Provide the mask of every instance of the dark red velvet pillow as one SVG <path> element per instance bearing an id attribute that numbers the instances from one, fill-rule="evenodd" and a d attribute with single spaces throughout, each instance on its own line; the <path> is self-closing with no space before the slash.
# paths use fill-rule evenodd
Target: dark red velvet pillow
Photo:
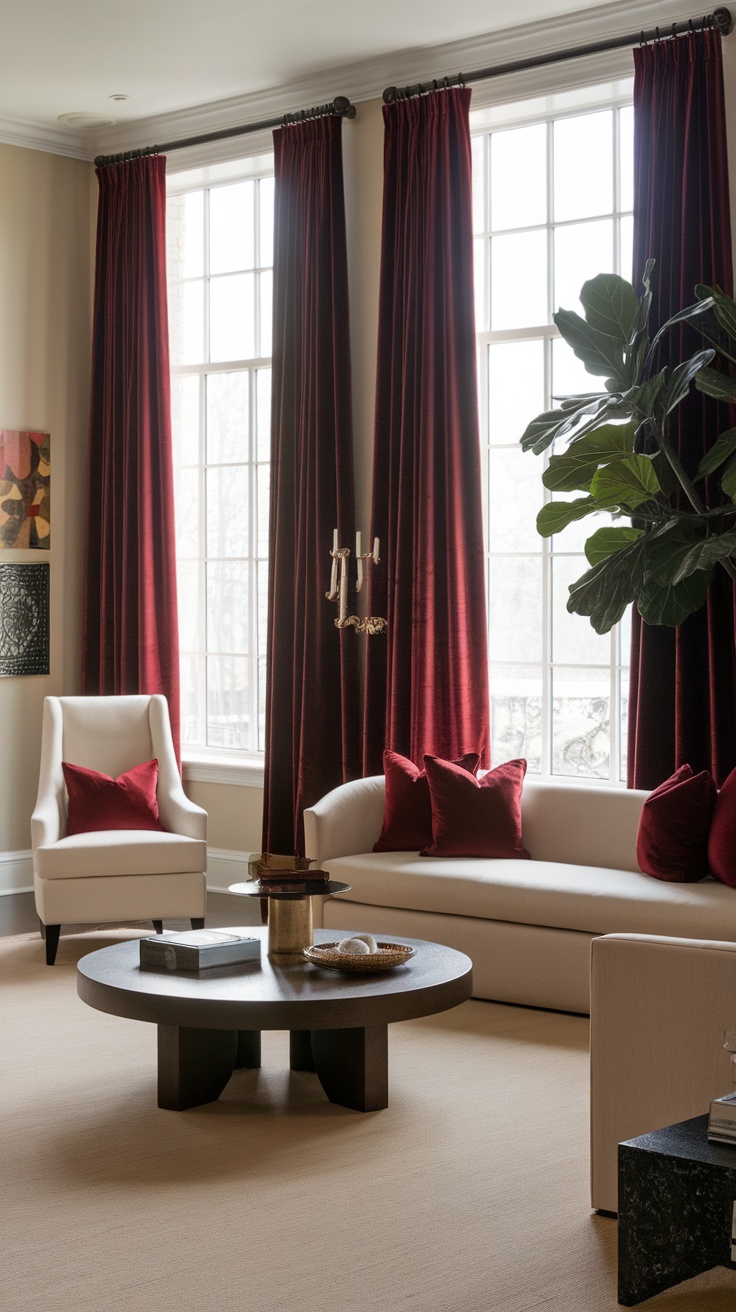
<path id="1" fill-rule="evenodd" d="M 729 774 L 718 794 L 713 813 L 708 842 L 707 854 L 710 873 L 716 878 L 726 884 L 736 888 L 736 769 Z"/>
<path id="2" fill-rule="evenodd" d="M 116 829 L 163 830 L 164 826 L 160 823 L 157 797 L 158 761 L 156 759 L 133 767 L 115 779 L 86 767 L 62 762 L 68 795 L 67 836 L 81 833 Z"/>
<path id="3" fill-rule="evenodd" d="M 669 778 L 651 792 L 643 805 L 636 838 L 636 852 L 641 871 L 666 882 L 697 882 L 709 873 L 709 836 L 717 793 L 715 784 L 708 770 L 695 774 L 689 765 L 683 765 Z"/>
<path id="4" fill-rule="evenodd" d="M 424 756 L 431 801 L 433 842 L 422 850 L 422 855 L 529 859 L 530 853 L 523 847 L 521 816 L 521 793 L 528 762 L 520 759 L 506 762 L 478 778 L 452 763 L 442 761 L 435 757 Z"/>
<path id="5" fill-rule="evenodd" d="M 387 749 L 383 754 L 385 781 L 385 805 L 382 831 L 372 850 L 377 852 L 390 851 L 416 851 L 432 843 L 432 813 L 429 789 L 425 770 L 421 770 L 404 756 Z M 480 759 L 477 753 L 467 753 L 456 763 L 473 775 Z"/>

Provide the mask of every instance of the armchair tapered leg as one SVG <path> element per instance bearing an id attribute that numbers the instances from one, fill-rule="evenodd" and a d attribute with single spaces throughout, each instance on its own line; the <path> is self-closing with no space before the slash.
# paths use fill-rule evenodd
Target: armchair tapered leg
<path id="1" fill-rule="evenodd" d="M 191 918 L 191 926 L 192 930 L 204 929 L 205 925 L 205 921 L 204 917 L 199 918 Z"/>
<path id="2" fill-rule="evenodd" d="M 60 933 L 60 924 L 52 925 L 45 925 L 45 935 L 44 933 L 46 952 L 46 964 L 52 966 L 55 961 L 58 945 Z"/>
<path id="3" fill-rule="evenodd" d="M 153 920 L 152 923 L 154 930 L 155 934 L 159 935 L 163 933 L 163 924 L 162 920 Z"/>

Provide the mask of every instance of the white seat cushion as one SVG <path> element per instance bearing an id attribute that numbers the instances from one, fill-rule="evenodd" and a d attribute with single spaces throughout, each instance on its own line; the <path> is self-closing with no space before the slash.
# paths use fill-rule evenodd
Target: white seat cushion
<path id="1" fill-rule="evenodd" d="M 602 934 L 617 932 L 650 933 L 678 937 L 736 939 L 736 890 L 711 879 L 694 884 L 665 883 L 639 872 L 537 860 L 461 858 L 425 858 L 411 852 L 364 853 L 329 859 L 324 863 L 332 878 L 352 885 L 345 899 L 358 903 L 520 923 Z"/>
<path id="2" fill-rule="evenodd" d="M 56 843 L 37 848 L 35 854 L 35 871 L 41 879 L 68 879 L 135 874 L 197 873 L 205 871 L 207 862 L 205 841 L 166 832 L 140 830 L 114 830 L 83 833 L 63 838 Z"/>

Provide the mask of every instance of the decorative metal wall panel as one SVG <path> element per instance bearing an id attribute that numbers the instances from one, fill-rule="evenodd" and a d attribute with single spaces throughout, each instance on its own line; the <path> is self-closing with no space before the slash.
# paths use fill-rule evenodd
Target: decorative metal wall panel
<path id="1" fill-rule="evenodd" d="M 0 566 L 0 677 L 49 674 L 49 564 L 1 564 Z"/>

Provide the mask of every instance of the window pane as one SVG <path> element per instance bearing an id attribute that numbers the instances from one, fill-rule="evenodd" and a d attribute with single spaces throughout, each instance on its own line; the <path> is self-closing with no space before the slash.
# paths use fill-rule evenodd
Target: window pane
<path id="1" fill-rule="evenodd" d="M 511 759 L 523 758 L 527 760 L 528 770 L 533 773 L 540 773 L 542 765 L 542 678 L 540 669 L 521 666 L 492 666 L 490 674 L 492 745 L 492 761 L 495 766 Z"/>
<path id="2" fill-rule="evenodd" d="M 605 779 L 609 777 L 610 759 L 610 735 L 609 712 L 610 690 L 608 672 L 578 668 L 555 668 L 553 672 L 552 699 L 552 774 Z"/>
<path id="3" fill-rule="evenodd" d="M 210 273 L 215 274 L 233 272 L 252 268 L 255 262 L 254 241 L 254 182 L 248 180 L 234 184 L 210 189 Z"/>
<path id="4" fill-rule="evenodd" d="M 270 459 L 270 421 L 271 399 L 271 369 L 263 368 L 256 371 L 256 417 L 257 439 L 257 459 L 260 461 Z"/>
<path id="5" fill-rule="evenodd" d="M 198 558 L 201 540 L 200 535 L 201 504 L 200 495 L 200 472 L 198 467 L 176 468 L 174 474 L 174 492 L 176 511 L 175 519 L 176 527 L 176 552 L 178 558 Z"/>
<path id="6" fill-rule="evenodd" d="M 601 377 L 589 374 L 570 346 L 559 337 L 552 342 L 552 395 L 555 400 L 571 396 L 600 390 L 602 383 Z"/>
<path id="7" fill-rule="evenodd" d="M 245 466 L 221 466 L 207 470 L 207 553 L 210 558 L 216 557 L 223 558 L 246 557 L 248 548 L 248 472 Z"/>
<path id="8" fill-rule="evenodd" d="M 614 250 L 613 246 L 614 228 L 613 219 L 598 221 L 557 228 L 554 235 L 554 307 L 583 313 L 579 293 L 584 282 L 602 272 L 611 272 L 614 266 Z"/>
<path id="9" fill-rule="evenodd" d="M 475 239 L 473 244 L 474 262 L 473 266 L 474 274 L 474 295 L 476 331 L 487 331 L 489 326 L 488 321 L 488 310 L 486 293 L 487 285 L 487 261 L 489 250 L 488 237 L 480 237 Z"/>
<path id="10" fill-rule="evenodd" d="M 619 728 L 620 746 L 620 766 L 619 777 L 621 782 L 627 783 L 628 737 L 628 712 L 629 690 L 629 671 L 626 669 L 621 671 L 620 680 L 620 724 Z"/>
<path id="11" fill-rule="evenodd" d="M 244 561 L 230 562 L 218 561 L 207 564 L 207 652 L 242 654 L 247 653 L 248 611 L 248 567 Z"/>
<path id="12" fill-rule="evenodd" d="M 491 444 L 518 442 L 528 422 L 545 409 L 544 384 L 544 342 L 540 340 L 490 344 L 488 349 L 489 415 L 489 439 Z"/>
<path id="13" fill-rule="evenodd" d="M 183 744 L 198 744 L 201 740 L 199 717 L 199 698 L 200 658 L 193 654 L 182 654 L 180 660 L 180 708 L 181 738 Z"/>
<path id="14" fill-rule="evenodd" d="M 585 557 L 579 556 L 565 557 L 557 555 L 552 560 L 552 660 L 559 663 L 594 663 L 610 665 L 610 638 L 608 634 L 598 635 L 587 617 L 568 612 L 566 607 L 569 594 L 569 585 L 578 580 L 589 567 Z"/>
<path id="15" fill-rule="evenodd" d="M 207 411 L 206 458 L 209 465 L 245 461 L 248 457 L 249 408 L 248 403 L 249 377 L 245 371 L 209 374 L 206 380 Z"/>
<path id="16" fill-rule="evenodd" d="M 610 527 L 612 518 L 604 512 L 600 512 L 571 523 L 561 532 L 549 539 L 551 549 L 558 554 L 583 553 L 587 539 L 601 527 Z M 574 500 L 583 497 L 587 494 L 581 490 L 569 492 L 555 492 L 552 498 L 555 501 Z M 580 577 L 589 567 L 586 556 L 579 555 L 580 564 L 576 578 Z"/>
<path id="17" fill-rule="evenodd" d="M 542 123 L 527 127 L 493 133 L 491 137 L 491 168 L 490 172 L 491 230 L 530 227 L 547 222 L 547 173 L 546 154 L 547 126 Z"/>
<path id="18" fill-rule="evenodd" d="M 257 597 L 258 619 L 258 652 L 259 658 L 265 658 L 267 650 L 267 628 L 268 580 L 268 562 L 260 562 L 255 566 L 257 573 Z"/>
<path id="19" fill-rule="evenodd" d="M 260 207 L 259 226 L 259 241 L 260 245 L 259 256 L 260 268 L 273 265 L 274 197 L 274 177 L 260 179 L 259 185 L 259 203 Z"/>
<path id="20" fill-rule="evenodd" d="M 259 274 L 260 318 L 259 330 L 260 336 L 258 353 L 261 358 L 270 356 L 272 351 L 272 320 L 273 298 L 273 277 L 271 272 Z"/>
<path id="21" fill-rule="evenodd" d="M 257 523 L 258 531 L 257 554 L 260 559 L 267 559 L 269 542 L 269 508 L 270 486 L 270 464 L 260 464 L 257 469 Z"/>
<path id="22" fill-rule="evenodd" d="M 176 340 L 179 347 L 178 363 L 191 364 L 200 362 L 203 358 L 204 348 L 204 283 L 199 281 L 182 284 L 180 304 L 180 322 Z"/>
<path id="23" fill-rule="evenodd" d="M 484 164 L 486 142 L 487 138 L 485 134 L 473 136 L 471 140 L 471 147 L 472 161 L 471 165 L 472 183 L 472 207 L 473 233 L 482 233 L 486 230 L 485 215 L 485 187 Z"/>
<path id="24" fill-rule="evenodd" d="M 613 148 L 612 111 L 605 111 L 558 120 L 554 125 L 554 218 L 556 222 L 610 212 L 613 205 Z"/>
<path id="25" fill-rule="evenodd" d="M 628 216 L 621 219 L 620 226 L 621 253 L 620 260 L 621 275 L 630 282 L 633 278 L 633 216 Z M 638 295 L 642 288 L 637 288 Z"/>
<path id="26" fill-rule="evenodd" d="M 496 330 L 538 325 L 548 323 L 547 292 L 547 239 L 544 230 L 492 238 L 491 329 Z"/>
<path id="27" fill-rule="evenodd" d="M 197 652 L 201 646 L 199 626 L 200 604 L 199 586 L 200 572 L 199 560 L 187 561 L 179 559 L 177 563 L 177 588 L 179 599 L 179 641 L 181 650 L 187 652 Z"/>
<path id="28" fill-rule="evenodd" d="M 633 144 L 634 135 L 633 124 L 633 106 L 627 106 L 620 109 L 619 120 L 620 148 L 620 203 L 622 211 L 633 210 L 633 191 L 634 177 Z"/>
<path id="29" fill-rule="evenodd" d="M 173 375 L 171 381 L 172 431 L 174 458 L 178 465 L 189 465 L 198 463 L 200 456 L 199 442 L 200 426 L 199 392 L 200 382 L 198 375 Z"/>
<path id="30" fill-rule="evenodd" d="M 177 245 L 181 255 L 180 274 L 184 277 L 201 277 L 204 272 L 204 193 L 200 191 L 185 194 L 180 200 L 183 204 L 183 231 L 180 227 L 180 236 Z"/>
<path id="31" fill-rule="evenodd" d="M 510 448 L 491 448 L 489 455 L 488 490 L 488 538 L 491 551 L 540 551 L 540 541 L 536 528 L 536 517 L 543 501 L 543 491 L 540 479 L 541 463 L 517 446 Z"/>
<path id="32" fill-rule="evenodd" d="M 210 360 L 214 362 L 229 360 L 241 360 L 253 358 L 255 351 L 255 329 L 254 274 L 240 274 L 213 279 L 210 284 Z"/>
<path id="33" fill-rule="evenodd" d="M 519 661 L 539 662 L 542 657 L 542 556 L 501 559 L 493 556 L 489 563 L 489 656 L 491 660 L 511 663 Z"/>
<path id="34" fill-rule="evenodd" d="M 265 659 L 258 661 L 258 678 L 259 682 L 258 691 L 259 718 L 258 723 L 258 750 L 262 752 L 265 751 L 265 718 L 266 696 L 266 683 L 267 675 Z"/>
<path id="35" fill-rule="evenodd" d="M 207 656 L 207 746 L 247 749 L 249 740 L 248 668 L 247 658 L 240 656 Z"/>

